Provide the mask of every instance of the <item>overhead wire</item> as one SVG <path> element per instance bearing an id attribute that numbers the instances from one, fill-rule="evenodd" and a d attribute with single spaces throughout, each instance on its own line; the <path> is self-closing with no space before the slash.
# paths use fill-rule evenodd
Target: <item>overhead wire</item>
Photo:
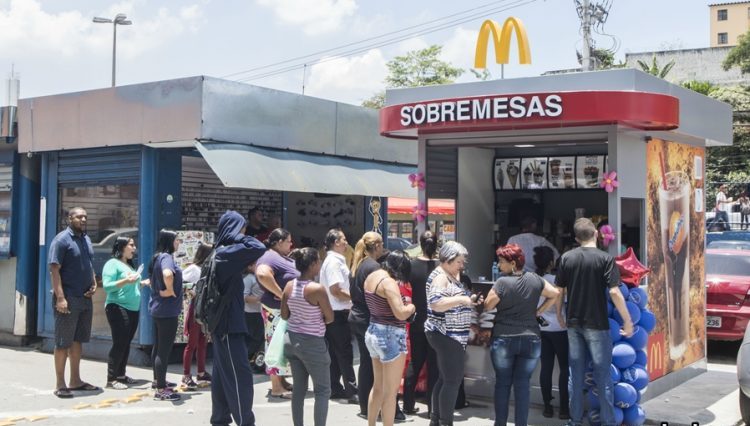
<path id="1" fill-rule="evenodd" d="M 323 58 L 319 58 L 313 61 L 308 61 L 300 62 L 281 68 L 260 73 L 237 79 L 237 81 L 248 81 L 261 79 L 299 69 L 312 63 L 317 64 L 323 63 L 355 55 L 373 49 L 397 43 L 413 37 L 429 34 L 450 28 L 476 19 L 492 13 L 500 12 L 509 10 L 536 2 L 537 0 L 516 0 L 499 8 L 490 9 L 479 13 L 477 13 L 434 26 L 407 33 L 400 36 L 387 39 L 379 42 L 366 45 L 328 57 Z M 284 63 L 293 62 L 293 60 L 281 61 Z"/>

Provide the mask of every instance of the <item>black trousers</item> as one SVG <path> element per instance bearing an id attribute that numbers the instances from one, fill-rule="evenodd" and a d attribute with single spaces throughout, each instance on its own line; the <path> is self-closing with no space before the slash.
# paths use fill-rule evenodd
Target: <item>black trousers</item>
<path id="1" fill-rule="evenodd" d="M 569 356 L 568 336 L 566 331 L 552 332 L 541 331 L 541 360 L 540 383 L 544 404 L 549 405 L 552 399 L 552 379 L 555 357 L 557 357 L 559 371 L 558 382 L 558 386 L 560 397 L 560 404 L 561 410 L 567 412 L 569 404 L 569 391 L 568 387 L 569 373 L 568 354 Z"/>
<path id="2" fill-rule="evenodd" d="M 212 343 L 213 365 L 211 387 L 212 412 L 210 421 L 212 425 L 229 425 L 233 418 L 236 425 L 244 426 L 246 425 L 255 426 L 255 418 L 252 409 L 254 392 L 253 385 L 253 376 L 247 356 L 248 352 L 245 342 L 245 334 L 230 334 L 222 335 L 212 334 Z"/>
<path id="3" fill-rule="evenodd" d="M 265 332 L 263 319 L 261 312 L 245 312 L 245 319 L 248 332 L 245 338 L 248 354 L 248 358 L 252 358 L 258 352 L 264 349 L 265 339 Z"/>
<path id="4" fill-rule="evenodd" d="M 340 311 L 334 311 L 334 321 L 330 324 L 326 325 L 326 332 L 325 336 L 328 343 L 328 349 L 331 361 L 330 370 L 331 395 L 344 394 L 348 397 L 355 395 L 357 392 L 356 379 L 353 367 L 352 333 L 348 322 L 349 310 L 342 310 Z M 343 386 L 340 382 L 343 377 Z"/>
<path id="5" fill-rule="evenodd" d="M 169 362 L 169 356 L 175 341 L 176 333 L 178 325 L 178 317 L 171 317 L 169 318 L 153 318 L 155 331 L 154 333 L 155 339 L 152 349 L 151 359 L 152 361 L 154 378 L 157 389 L 162 389 L 166 387 L 166 375 Z"/>
<path id="6" fill-rule="evenodd" d="M 112 346 L 108 356 L 107 382 L 112 381 L 118 378 L 123 378 L 125 374 L 131 343 L 138 326 L 139 320 L 139 312 L 128 310 L 117 304 L 111 303 L 106 305 L 105 312 L 111 330 Z"/>
<path id="7" fill-rule="evenodd" d="M 465 352 L 463 346 L 457 341 L 438 332 L 426 332 L 427 340 L 435 351 L 437 358 L 437 365 L 439 373 L 438 379 L 433 389 L 431 411 L 430 417 L 444 423 L 452 424 L 454 409 L 459 391 L 464 375 Z"/>
<path id="8" fill-rule="evenodd" d="M 359 352 L 360 360 L 357 379 L 358 387 L 358 395 L 361 414 L 367 414 L 368 410 L 368 403 L 369 395 L 372 389 L 374 381 L 374 376 L 371 357 L 365 343 L 365 334 L 369 324 L 363 323 L 351 323 L 351 328 L 356 340 Z"/>
<path id="9" fill-rule="evenodd" d="M 414 409 L 415 405 L 415 389 L 417 384 L 419 373 L 427 361 L 428 382 L 427 393 L 426 391 L 428 410 L 430 410 L 432 402 L 432 391 L 438 378 L 437 358 L 434 350 L 429 344 L 424 329 L 412 324 L 409 333 L 411 356 L 404 381 L 403 398 L 403 407 L 404 411 L 410 411 Z"/>

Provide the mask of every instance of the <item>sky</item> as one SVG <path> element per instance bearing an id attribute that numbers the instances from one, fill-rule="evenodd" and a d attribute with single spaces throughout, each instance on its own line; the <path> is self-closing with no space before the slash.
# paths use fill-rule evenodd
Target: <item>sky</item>
<path id="1" fill-rule="evenodd" d="M 199 75 L 218 77 L 301 94 L 304 80 L 305 94 L 357 105 L 384 87 L 388 61 L 407 52 L 436 44 L 443 46 L 442 59 L 467 70 L 472 66 L 477 35 L 484 18 L 502 22 L 511 15 L 521 19 L 528 30 L 532 56 L 532 65 L 518 65 L 515 46 L 511 50 L 511 64 L 505 67 L 505 78 L 540 75 L 544 71 L 577 67 L 576 50 L 582 46 L 574 0 L 464 0 L 460 2 L 428 0 L 137 0 L 0 0 L 0 77 L 6 79 L 13 67 L 20 79 L 22 98 L 89 90 L 111 86 L 112 25 L 91 23 L 94 16 L 111 18 L 124 12 L 134 24 L 117 28 L 117 86 Z M 616 37 L 596 35 L 597 47 L 610 48 L 619 45 L 615 58 L 624 59 L 625 53 L 680 48 L 696 48 L 709 46 L 709 13 L 707 0 L 614 0 L 602 32 Z M 402 40 L 383 46 L 376 45 L 380 39 L 317 55 L 288 65 L 309 62 L 307 67 L 264 78 L 252 78 L 269 69 L 246 71 L 386 34 Z M 428 34 L 410 34 L 425 24 L 435 29 L 447 15 L 465 21 Z M 495 79 L 500 77 L 500 67 L 488 61 L 488 69 Z M 457 81 L 472 81 L 477 79 L 468 71 Z M 348 57 L 339 53 L 359 47 L 359 51 Z"/>

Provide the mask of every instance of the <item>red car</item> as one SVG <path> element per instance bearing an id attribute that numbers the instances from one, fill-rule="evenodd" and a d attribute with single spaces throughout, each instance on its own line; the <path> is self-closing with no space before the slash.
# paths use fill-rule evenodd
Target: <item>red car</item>
<path id="1" fill-rule="evenodd" d="M 750 317 L 750 250 L 726 249 L 707 249 L 705 253 L 707 304 L 706 322 L 708 339 L 715 340 L 742 340 Z"/>

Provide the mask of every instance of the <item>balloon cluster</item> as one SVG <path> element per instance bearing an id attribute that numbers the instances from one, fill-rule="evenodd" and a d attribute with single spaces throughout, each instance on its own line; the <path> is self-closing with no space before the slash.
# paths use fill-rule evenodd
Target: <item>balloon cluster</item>
<path id="1" fill-rule="evenodd" d="M 620 331 L 624 321 L 622 317 L 610 301 L 608 305 L 610 332 L 613 343 L 612 356 L 613 363 L 610 367 L 611 378 L 614 384 L 614 406 L 616 425 L 639 426 L 645 423 L 645 413 L 640 405 L 640 400 L 649 382 L 649 376 L 646 368 L 647 364 L 647 355 L 646 348 L 649 334 L 655 326 L 655 317 L 653 313 L 646 309 L 647 301 L 647 293 L 639 287 L 630 288 L 624 283 L 619 286 L 621 292 L 626 301 L 626 306 L 634 326 L 633 336 L 627 337 L 621 336 Z M 589 389 L 588 395 L 589 405 L 589 419 L 592 425 L 601 425 L 600 414 L 600 404 L 596 387 L 594 385 L 593 367 L 589 364 L 589 369 L 586 374 L 585 382 Z"/>

